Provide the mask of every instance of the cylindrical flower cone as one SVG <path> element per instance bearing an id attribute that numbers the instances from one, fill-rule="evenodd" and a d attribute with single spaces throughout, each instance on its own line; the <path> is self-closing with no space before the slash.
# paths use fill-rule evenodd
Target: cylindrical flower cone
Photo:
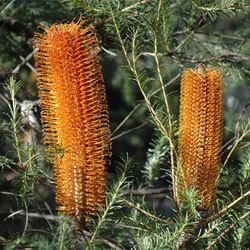
<path id="1" fill-rule="evenodd" d="M 106 167 L 109 161 L 110 153 L 110 134 L 105 89 L 98 53 L 99 52 L 98 41 L 93 26 L 89 25 L 84 27 L 84 21 L 80 21 L 63 24 L 58 24 L 46 29 L 44 34 L 35 34 L 34 47 L 35 51 L 35 66 L 37 71 L 38 89 L 41 102 L 41 114 L 45 143 L 52 157 L 54 165 L 54 170 L 56 186 L 56 200 L 59 212 L 66 215 L 74 215 L 79 218 L 93 214 L 98 206 L 103 206 L 105 202 L 105 191 Z"/>
<path id="2" fill-rule="evenodd" d="M 199 209 L 204 210 L 209 210 L 214 202 L 216 193 L 216 182 L 219 174 L 222 137 L 222 75 L 217 69 L 205 69 L 200 65 L 198 70 L 187 69 L 182 73 L 180 108 L 179 148 L 180 163 L 178 168 L 177 177 L 177 186 L 178 200 L 180 203 L 183 201 L 185 189 L 195 189 L 200 199 Z"/>

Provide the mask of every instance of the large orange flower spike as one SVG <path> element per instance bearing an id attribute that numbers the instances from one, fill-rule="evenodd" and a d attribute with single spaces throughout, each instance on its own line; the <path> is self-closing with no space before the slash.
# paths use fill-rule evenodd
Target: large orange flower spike
<path id="1" fill-rule="evenodd" d="M 66 215 L 75 215 L 78 219 L 93 214 L 98 206 L 103 206 L 105 202 L 105 190 L 106 168 L 109 161 L 110 153 L 110 134 L 105 89 L 98 53 L 99 52 L 98 41 L 93 26 L 86 26 L 85 22 L 81 20 L 77 23 L 73 22 L 66 24 L 56 24 L 49 28 L 45 29 L 45 34 L 35 34 L 34 44 L 39 96 L 41 101 L 41 115 L 45 141 L 53 160 L 56 185 L 56 200 L 59 212 Z"/>
<path id="2" fill-rule="evenodd" d="M 206 69 L 200 64 L 198 70 L 187 69 L 183 72 L 181 86 L 179 144 L 180 163 L 177 175 L 178 179 L 177 189 L 179 202 L 182 202 L 184 189 L 189 188 L 194 188 L 197 192 L 200 199 L 199 209 L 208 211 L 211 207 L 215 198 L 216 190 L 216 181 L 218 177 L 220 164 L 221 145 L 222 137 L 222 75 L 217 69 Z"/>

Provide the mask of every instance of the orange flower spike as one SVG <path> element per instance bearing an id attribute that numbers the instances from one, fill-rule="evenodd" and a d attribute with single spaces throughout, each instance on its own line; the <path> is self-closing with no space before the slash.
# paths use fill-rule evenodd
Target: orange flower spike
<path id="1" fill-rule="evenodd" d="M 178 179 L 177 189 L 179 202 L 183 201 L 183 193 L 185 188 L 194 188 L 197 192 L 201 200 L 199 208 L 203 210 L 209 210 L 211 207 L 215 198 L 216 186 L 216 182 L 219 172 L 222 135 L 222 77 L 220 71 L 213 69 L 206 69 L 200 64 L 197 70 L 188 69 L 183 72 L 181 86 L 180 115 L 179 145 L 180 163 L 177 175 Z"/>
<path id="2" fill-rule="evenodd" d="M 72 22 L 68 24 L 57 24 L 45 30 L 45 34 L 35 34 L 34 47 L 35 51 L 35 64 L 37 72 L 38 88 L 42 109 L 41 113 L 43 129 L 45 138 L 45 143 L 51 154 L 54 165 L 54 169 L 56 185 L 56 200 L 59 212 L 66 215 L 74 215 L 80 218 L 94 213 L 97 206 L 103 206 L 105 202 L 105 190 L 106 168 L 109 161 L 110 153 L 110 133 L 107 107 L 104 83 L 101 71 L 98 54 L 99 49 L 98 45 L 98 41 L 92 26 L 88 26 L 82 29 L 85 22 L 81 20 L 77 23 Z M 61 156 L 57 152 L 59 148 L 63 150 Z"/>

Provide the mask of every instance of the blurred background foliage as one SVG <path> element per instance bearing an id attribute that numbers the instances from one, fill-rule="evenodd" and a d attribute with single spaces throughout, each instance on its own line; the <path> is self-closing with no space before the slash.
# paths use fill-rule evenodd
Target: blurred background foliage
<path id="1" fill-rule="evenodd" d="M 20 83 L 16 98 L 17 105 L 21 106 L 20 119 L 20 139 L 23 145 L 33 144 L 27 150 L 29 157 L 36 154 L 37 150 L 43 155 L 41 132 L 39 126 L 39 107 L 34 68 L 32 43 L 34 32 L 43 32 L 42 29 L 56 22 L 67 22 L 73 19 L 78 20 L 80 16 L 89 20 L 95 27 L 100 43 L 100 53 L 109 104 L 112 136 L 112 163 L 108 170 L 110 180 L 116 171 L 115 162 L 124 154 L 128 152 L 136 161 L 131 174 L 134 179 L 134 188 L 144 185 L 157 187 L 170 186 L 170 178 L 166 176 L 166 169 L 170 169 L 168 146 L 151 120 L 146 105 L 124 57 L 115 29 L 110 10 L 112 8 L 128 53 L 131 55 L 131 41 L 133 34 L 137 30 L 137 52 L 140 56 L 137 67 L 142 70 L 145 78 L 149 79 L 149 83 L 145 86 L 148 96 L 159 89 L 159 77 L 156 71 L 155 60 L 152 55 L 154 51 L 154 38 L 157 37 L 158 50 L 164 83 L 169 83 L 165 89 L 169 96 L 171 113 L 178 124 L 180 85 L 180 74 L 184 68 L 190 67 L 195 68 L 200 62 L 210 67 L 218 67 L 224 74 L 224 139 L 223 163 L 226 157 L 232 141 L 242 132 L 242 126 L 249 120 L 250 44 L 250 22 L 249 1 L 234 1 L 230 0 L 212 1 L 196 0 L 162 1 L 162 6 L 159 11 L 159 1 L 153 0 L 138 1 L 134 0 L 125 1 L 117 0 L 104 1 L 94 0 L 34 0 L 1 0 L 0 7 L 0 148 L 1 162 L 0 191 L 19 193 L 24 182 L 23 177 L 19 180 L 16 167 L 17 158 L 9 139 L 8 108 L 6 102 L 10 97 L 4 83 L 13 75 Z M 46 210 L 55 211 L 54 190 L 46 176 L 51 176 L 52 170 L 49 162 L 43 163 L 42 155 L 28 170 L 25 192 L 28 194 L 29 210 L 36 209 Z M 23 206 L 22 201 L 17 201 L 15 197 L 1 195 L 0 209 L 1 213 L 0 235 L 5 239 L 21 232 L 23 227 L 23 218 L 16 218 L 11 221 L 6 219 L 7 214 Z M 249 153 L 242 154 L 237 149 L 228 162 L 225 178 L 221 180 L 222 190 L 233 187 L 236 194 L 242 175 L 249 179 L 249 172 L 245 172 L 239 167 L 242 157 L 249 159 Z M 147 171 L 146 177 L 142 174 L 152 162 L 152 154 L 156 159 L 157 168 L 163 176 L 155 180 Z M 151 97 L 157 108 L 161 109 L 162 97 L 160 93 Z M 249 135 L 236 147 L 244 150 L 249 144 Z M 29 116 L 37 118 L 38 128 L 34 127 Z M 118 130 L 117 129 L 126 116 L 128 118 Z M 167 209 L 159 201 L 158 207 L 162 205 L 162 212 Z M 38 219 L 33 223 L 45 223 Z M 36 169 L 40 163 L 41 169 Z M 18 185 L 18 180 L 23 183 Z"/>

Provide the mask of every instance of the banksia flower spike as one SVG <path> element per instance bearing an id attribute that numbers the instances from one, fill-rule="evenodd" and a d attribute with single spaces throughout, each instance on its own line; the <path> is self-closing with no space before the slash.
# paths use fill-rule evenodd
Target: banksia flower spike
<path id="1" fill-rule="evenodd" d="M 96 35 L 92 26 L 87 26 L 83 19 L 77 22 L 73 22 L 66 24 L 56 24 L 49 28 L 45 29 L 45 34 L 35 34 L 34 44 L 39 96 L 41 101 L 41 115 L 45 141 L 47 147 L 53 161 L 56 185 L 56 200 L 59 212 L 66 215 L 73 215 L 80 219 L 94 213 L 97 206 L 103 206 L 105 202 L 105 178 L 106 173 L 105 169 L 109 161 L 110 151 L 110 132 L 108 120 L 108 115 L 104 83 L 101 71 L 98 54 L 99 49 Z M 61 149 L 62 154 L 58 154 L 58 149 Z"/>
<path id="2" fill-rule="evenodd" d="M 215 198 L 216 188 L 216 183 L 219 173 L 222 133 L 222 77 L 220 72 L 215 69 L 206 69 L 200 64 L 198 70 L 187 69 L 183 72 L 181 84 L 180 116 L 179 143 L 179 148 L 180 162 L 177 174 L 178 179 L 177 190 L 179 203 L 183 201 L 184 190 L 187 188 L 196 190 L 200 199 L 199 209 L 208 211 L 211 207 Z"/>

